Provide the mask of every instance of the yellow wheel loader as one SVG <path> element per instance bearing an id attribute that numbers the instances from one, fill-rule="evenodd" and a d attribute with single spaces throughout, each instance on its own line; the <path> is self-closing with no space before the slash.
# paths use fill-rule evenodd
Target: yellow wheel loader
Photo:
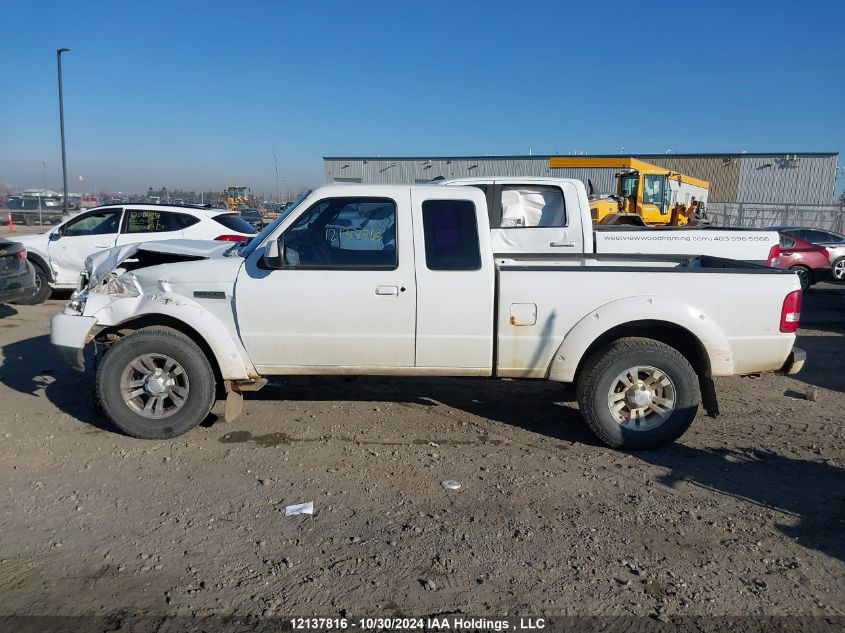
<path id="1" fill-rule="evenodd" d="M 634 158 L 554 157 L 549 159 L 549 169 L 562 168 L 617 168 L 615 194 L 598 194 L 593 183 L 589 182 L 590 206 L 593 222 L 597 224 L 622 224 L 670 226 L 700 225 L 708 223 L 704 210 L 709 189 L 709 182 L 668 170 Z"/>
<path id="2" fill-rule="evenodd" d="M 229 185 L 224 191 L 219 198 L 218 203 L 221 208 L 227 208 L 231 211 L 236 211 L 241 206 L 255 206 L 255 197 L 251 195 L 249 187 L 240 185 Z"/>

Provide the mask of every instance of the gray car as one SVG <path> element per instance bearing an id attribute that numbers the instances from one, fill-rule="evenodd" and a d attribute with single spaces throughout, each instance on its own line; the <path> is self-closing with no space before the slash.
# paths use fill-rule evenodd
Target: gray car
<path id="1" fill-rule="evenodd" d="M 246 207 L 242 207 L 238 209 L 239 216 L 255 229 L 259 231 L 263 228 L 263 221 L 261 212 L 258 209 Z"/>
<path id="2" fill-rule="evenodd" d="M 9 302 L 23 302 L 34 294 L 37 289 L 33 267 L 27 260 L 25 248 L 22 244 L 0 238 L 0 303 Z"/>

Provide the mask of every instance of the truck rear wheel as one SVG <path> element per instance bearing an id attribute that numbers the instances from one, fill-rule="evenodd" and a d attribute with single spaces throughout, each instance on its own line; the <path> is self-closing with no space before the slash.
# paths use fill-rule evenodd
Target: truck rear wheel
<path id="1" fill-rule="evenodd" d="M 34 262 L 30 262 L 34 269 L 36 290 L 31 296 L 15 301 L 16 304 L 25 305 L 34 305 L 42 303 L 48 299 L 52 292 L 46 272 L 40 265 Z"/>
<path id="2" fill-rule="evenodd" d="M 188 337 L 175 330 L 155 328 L 145 328 L 126 336 L 113 344 L 105 355 L 97 373 L 97 394 L 103 410 L 115 425 L 130 436 L 145 439 L 167 439 L 183 434 L 198 425 L 208 414 L 215 401 L 215 380 L 213 371 L 203 351 Z"/>
<path id="3" fill-rule="evenodd" d="M 596 436 L 609 447 L 624 449 L 641 449 L 654 448 L 673 442 L 687 430 L 695 417 L 701 399 L 697 375 L 686 358 L 673 348 L 661 342 L 646 338 L 624 338 L 613 342 L 600 349 L 589 358 L 582 369 L 577 384 L 577 397 L 583 418 Z"/>

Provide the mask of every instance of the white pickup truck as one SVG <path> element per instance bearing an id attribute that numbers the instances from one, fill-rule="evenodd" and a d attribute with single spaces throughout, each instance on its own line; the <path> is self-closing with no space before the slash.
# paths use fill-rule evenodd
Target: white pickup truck
<path id="1" fill-rule="evenodd" d="M 498 177 L 494 178 L 466 178 L 440 181 L 442 185 L 474 186 L 482 190 L 487 198 L 488 218 L 492 233 L 492 246 L 495 254 L 558 254 L 562 253 L 673 254 L 708 255 L 773 266 L 777 265 L 780 252 L 780 237 L 777 230 L 725 228 L 706 226 L 678 227 L 593 225 L 588 199 L 583 184 L 578 180 L 555 178 Z"/>
<path id="2" fill-rule="evenodd" d="M 62 356 L 81 369 L 84 347 L 94 340 L 98 351 L 97 394 L 105 413 L 122 431 L 139 438 L 170 438 L 189 431 L 206 417 L 219 393 L 226 392 L 226 419 L 239 415 L 243 392 L 260 389 L 269 377 L 299 375 L 372 375 L 509 377 L 574 383 L 582 414 L 591 429 L 610 447 L 649 448 L 675 440 L 689 427 L 702 401 L 712 416 L 718 411 L 712 377 L 780 370 L 795 374 L 804 362 L 804 352 L 793 347 L 802 298 L 796 275 L 773 268 L 704 256 L 582 255 L 493 256 L 486 194 L 475 186 L 332 185 L 315 190 L 244 246 L 184 241 L 157 242 L 119 247 L 88 258 L 88 284 L 51 322 L 51 341 Z M 574 179 L 562 185 L 586 194 Z"/>

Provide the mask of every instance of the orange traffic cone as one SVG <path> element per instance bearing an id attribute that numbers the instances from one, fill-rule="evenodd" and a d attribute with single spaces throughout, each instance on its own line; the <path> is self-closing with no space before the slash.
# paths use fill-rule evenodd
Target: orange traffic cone
<path id="1" fill-rule="evenodd" d="M 11 214 L 10 212 L 8 215 L 8 224 L 9 232 L 12 233 L 14 232 L 14 226 Z"/>

